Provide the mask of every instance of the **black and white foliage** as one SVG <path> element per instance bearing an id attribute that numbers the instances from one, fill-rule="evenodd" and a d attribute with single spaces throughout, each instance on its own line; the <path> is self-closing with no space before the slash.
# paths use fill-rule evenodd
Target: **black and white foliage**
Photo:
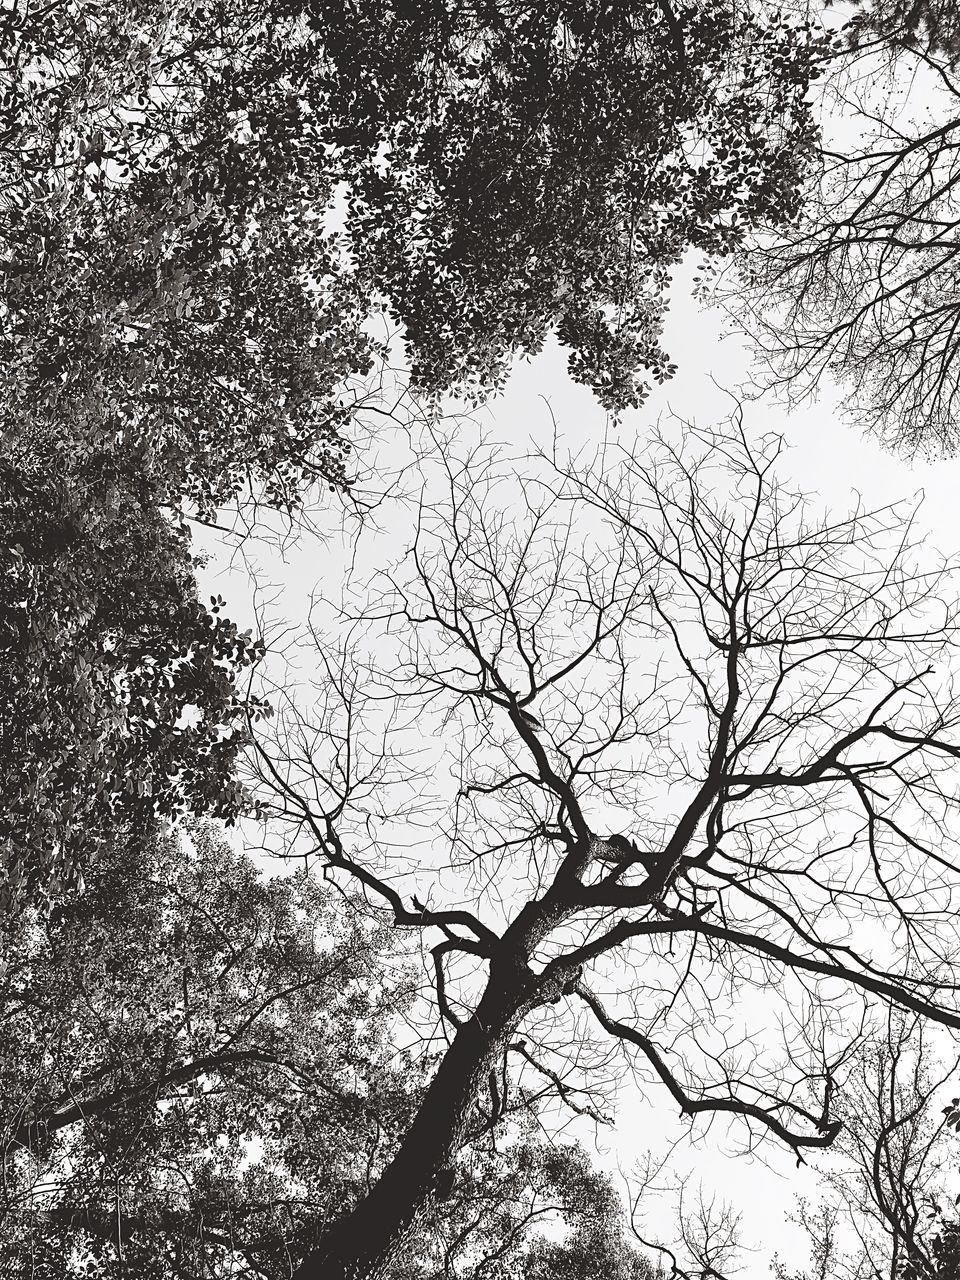
<path id="1" fill-rule="evenodd" d="M 731 311 L 749 318 L 780 383 L 800 395 L 839 377 L 864 422 L 900 449 L 951 451 L 957 443 L 957 20 L 944 0 L 852 0 L 841 12 L 728 0 L 9 0 L 0 13 L 0 1082 L 0 1275 L 33 1280 L 236 1280 L 651 1280 L 656 1271 L 715 1280 L 735 1265 L 735 1213 L 704 1199 L 648 1231 L 652 1179 L 635 1182 L 627 1205 L 576 1142 L 611 1119 L 626 1080 L 685 1119 L 694 1138 L 818 1159 L 834 1147 L 855 1164 L 871 1230 L 888 1233 L 890 1278 L 948 1280 L 958 1236 L 951 1218 L 933 1235 L 919 1224 L 929 1152 L 911 1126 L 929 1097 L 919 1038 L 928 1026 L 957 1030 L 960 705 L 955 690 L 959 599 L 950 567 L 914 532 L 911 506 L 828 513 L 789 487 L 781 440 L 739 415 L 712 428 L 677 421 L 641 440 L 629 416 L 680 362 L 661 340 L 678 266 L 739 263 Z M 481 443 L 455 408 L 491 400 L 518 364 L 555 342 L 610 428 L 580 452 Z M 225 616 L 236 603 L 205 592 L 193 532 L 228 535 L 232 516 L 250 538 L 284 525 L 254 586 L 266 642 Z M 269 616 L 272 577 L 320 530 L 346 554 L 321 560 L 321 598 L 302 626 Z M 387 473 L 375 512 L 356 492 L 372 436 Z M 309 865 L 266 881 L 249 855 L 279 851 Z M 318 496 L 364 517 L 345 539 Z M 927 96 L 912 117 L 895 96 L 910 76 Z M 826 1280 L 835 1256 L 820 1232 L 814 1260 Z M 864 1058 L 880 1019 L 891 1029 L 878 1058 Z"/>

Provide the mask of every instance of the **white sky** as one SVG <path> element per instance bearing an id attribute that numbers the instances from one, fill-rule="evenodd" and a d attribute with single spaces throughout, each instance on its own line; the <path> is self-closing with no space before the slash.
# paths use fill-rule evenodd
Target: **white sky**
<path id="1" fill-rule="evenodd" d="M 780 475 L 837 512 L 859 494 L 869 507 L 925 491 L 920 524 L 929 531 L 931 545 L 952 556 L 960 547 L 957 515 L 960 460 L 906 464 L 842 421 L 828 392 L 818 401 L 790 414 L 772 394 L 746 406 L 745 422 L 749 432 L 782 431 L 791 446 Z M 734 1146 L 720 1124 L 696 1147 L 680 1146 L 673 1167 L 691 1169 L 709 1191 L 729 1200 L 742 1214 L 743 1242 L 755 1251 L 745 1256 L 744 1277 L 766 1277 L 775 1251 L 794 1267 L 802 1266 L 807 1246 L 803 1233 L 786 1221 L 800 1195 L 816 1196 L 816 1176 L 810 1169 L 797 1170 L 794 1157 L 771 1142 L 763 1145 L 765 1161 L 731 1153 Z M 680 371 L 672 383 L 655 391 L 645 409 L 624 419 L 619 431 L 642 440 L 659 414 L 670 412 L 705 423 L 724 419 L 732 402 L 715 383 L 733 392 L 748 379 L 749 361 L 744 342 L 724 334 L 727 324 L 722 314 L 703 312 L 689 297 L 687 281 L 680 276 L 664 342 Z M 572 445 L 600 439 L 606 423 L 591 394 L 568 379 L 563 354 L 553 345 L 540 358 L 518 365 L 503 395 L 479 415 L 493 437 L 517 444 L 549 441 L 554 427 L 543 398 L 547 398 L 562 436 Z M 659 1091 L 646 1103 L 629 1087 L 625 1090 L 614 1131 L 601 1131 L 601 1163 L 614 1172 L 620 1165 L 625 1171 L 650 1148 L 656 1153 L 687 1130 Z M 256 553 L 281 593 L 276 610 L 290 615 L 318 580 L 331 584 L 354 549 L 352 536 L 339 534 L 331 510 L 328 541 L 305 540 L 283 561 Z M 226 596 L 231 617 L 242 616 L 245 585 L 242 574 L 226 572 L 226 552 L 211 547 L 214 556 L 204 576 L 208 588 Z M 397 532 L 373 542 L 399 550 Z M 660 1211 L 650 1221 L 669 1224 L 671 1215 Z M 391 515 L 385 509 L 380 521 L 389 531 Z"/>
<path id="2" fill-rule="evenodd" d="M 952 557 L 960 554 L 960 459 L 905 463 L 841 419 L 836 388 L 826 387 L 816 402 L 790 412 L 782 399 L 771 393 L 745 407 L 745 427 L 751 432 L 777 431 L 791 446 L 777 474 L 837 514 L 860 495 L 868 508 L 923 493 L 918 532 L 929 533 L 929 550 Z M 695 1176 L 742 1213 L 743 1242 L 756 1251 L 745 1256 L 743 1275 L 751 1280 L 770 1274 L 770 1262 L 777 1251 L 792 1270 L 802 1267 L 807 1254 L 807 1236 L 787 1220 L 800 1196 L 817 1198 L 817 1177 L 812 1167 L 798 1170 L 793 1156 L 773 1143 L 763 1143 L 764 1160 L 733 1154 L 720 1125 L 685 1156 Z M 706 424 L 724 419 L 732 402 L 718 387 L 734 394 L 749 381 L 751 362 L 745 341 L 729 332 L 729 321 L 717 310 L 705 311 L 690 299 L 689 280 L 695 273 L 692 266 L 678 276 L 663 343 L 679 370 L 672 383 L 654 390 L 646 407 L 623 421 L 622 433 L 642 439 L 661 412 Z M 603 431 L 603 417 L 588 392 L 569 383 L 561 353 L 555 349 L 516 371 L 503 398 L 490 412 L 500 434 L 550 432 L 541 396 L 549 396 L 560 429 L 577 439 Z M 612 1137 L 604 1164 L 629 1166 L 632 1150 L 660 1149 L 686 1130 L 668 1104 L 655 1107 L 624 1097 Z M 670 1221 L 653 1213 L 651 1223 Z M 675 1159 L 683 1164 L 683 1146 Z"/>

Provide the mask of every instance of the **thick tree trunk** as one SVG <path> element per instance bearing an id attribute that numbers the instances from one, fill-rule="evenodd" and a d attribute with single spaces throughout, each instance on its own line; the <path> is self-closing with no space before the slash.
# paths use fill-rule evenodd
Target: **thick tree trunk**
<path id="1" fill-rule="evenodd" d="M 291 1280 L 379 1280 L 393 1253 L 430 1201 L 437 1175 L 449 1165 L 462 1142 L 472 1108 L 520 1013 L 517 989 L 497 993 L 488 988 L 474 1015 L 460 1027 L 428 1090 L 416 1118 L 396 1154 L 371 1192 L 327 1232 L 318 1248 L 303 1260 Z"/>

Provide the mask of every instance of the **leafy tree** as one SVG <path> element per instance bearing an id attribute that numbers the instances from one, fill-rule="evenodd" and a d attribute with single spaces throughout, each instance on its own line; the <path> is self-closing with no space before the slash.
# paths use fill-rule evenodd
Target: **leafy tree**
<path id="1" fill-rule="evenodd" d="M 42 1258 L 51 1275 L 69 1275 L 72 1250 L 97 1258 L 105 1274 L 177 1275 L 216 1266 L 229 1275 L 229 1260 L 280 1270 L 290 1242 L 321 1212 L 349 1198 L 397 1127 L 405 1125 L 419 1073 L 390 1047 L 388 1033 L 405 1002 L 404 988 L 381 973 L 374 936 L 336 918 L 328 890 L 305 875 L 267 882 L 210 827 L 198 827 L 186 849 L 177 837 L 144 839 L 138 832 L 105 849 L 90 872 L 88 887 L 48 912 L 5 915 L 3 1062 L 6 1251 L 12 1259 Z"/>
<path id="2" fill-rule="evenodd" d="M 661 382 L 674 371 L 659 339 L 670 269 L 688 247 L 726 254 L 757 219 L 780 221 L 793 211 L 814 131 L 806 94 L 817 51 L 804 26 L 721 2 L 674 6 L 665 0 L 528 3 L 342 3 L 313 0 L 304 11 L 334 69 L 323 90 L 344 152 L 352 249 L 365 287 L 384 295 L 403 326 L 416 382 L 432 391 L 471 381 L 485 387 L 502 379 L 514 352 L 536 352 L 552 330 L 570 350 L 570 371 L 613 410 L 640 403 L 647 376 Z"/>
<path id="3" fill-rule="evenodd" d="M 5 682 L 0 749 L 10 782 L 2 840 L 8 891 L 69 881 L 112 822 L 165 812 L 237 810 L 229 766 L 242 739 L 234 682 L 257 648 L 199 606 L 179 511 L 207 519 L 221 504 L 249 493 L 288 510 L 309 483 L 350 484 L 350 428 L 376 354 L 367 323 L 385 303 L 403 324 L 416 382 L 431 390 L 496 383 L 517 351 L 535 351 L 553 329 L 572 347 L 572 370 L 614 408 L 640 399 L 639 368 L 661 379 L 671 368 L 657 341 L 669 268 L 689 245 L 725 253 L 757 218 L 778 220 L 792 209 L 813 131 L 805 94 L 814 54 L 806 29 L 717 0 L 674 10 L 664 0 L 539 4 L 328 4 L 320 0 L 161 0 L 17 1 L 0 28 L 0 280 L 0 356 L 4 369 L 4 591 L 0 629 Z M 202 710 L 198 729 L 182 726 L 185 703 Z"/>
<path id="4" fill-rule="evenodd" d="M 343 405 L 328 394 L 332 382 L 367 367 L 366 343 L 352 325 L 346 278 L 335 305 L 299 278 L 296 264 L 308 260 L 322 277 L 326 240 L 308 216 L 310 182 L 257 170 L 262 192 L 245 203 L 243 166 L 227 144 L 217 146 L 221 202 L 191 182 L 190 149 L 204 144 L 202 66 L 162 65 L 184 29 L 179 5 L 16 4 L 0 25 L 0 172 L 4 193 L 0 225 L 0 350 L 5 367 L 0 526 L 4 548 L 0 595 L 0 759 L 4 768 L 0 852 L 6 896 L 71 886 L 97 849 L 122 825 L 191 811 L 233 816 L 242 802 L 232 769 L 252 711 L 235 686 L 260 646 L 198 601 L 182 506 L 208 517 L 216 505 L 252 482 L 275 504 L 289 504 L 304 477 L 344 483 Z"/>
<path id="5" fill-rule="evenodd" d="M 672 6 L 666 0 L 445 3 L 207 0 L 44 3 L 24 0 L 6 25 L 0 49 L 9 84 L 0 104 L 5 212 L 0 237 L 6 259 L 2 351 L 17 414 L 71 417 L 93 408 L 107 429 L 150 441 L 166 482 L 214 505 L 250 475 L 265 480 L 284 501 L 305 475 L 345 482 L 345 429 L 354 398 L 342 384 L 370 364 L 362 323 L 382 299 L 402 324 L 416 384 L 431 390 L 498 383 L 515 353 L 537 351 L 552 330 L 571 348 L 571 371 L 613 409 L 638 402 L 644 373 L 661 380 L 673 370 L 658 341 L 669 271 L 689 245 L 722 255 L 741 241 L 744 227 L 792 214 L 815 132 L 806 95 L 818 52 L 804 25 L 724 0 Z M 343 235 L 327 216 L 346 199 Z"/>
<path id="6" fill-rule="evenodd" d="M 327 176 L 308 166 L 309 124 L 295 140 L 283 112 L 296 101 L 280 82 L 282 50 L 249 6 L 130 2 L 108 6 L 92 1 L 64 5 L 18 4 L 0 40 L 7 86 L 0 108 L 5 205 L 0 232 L 5 264 L 0 348 L 7 370 L 5 410 L 15 432 L 123 443 L 140 452 L 140 463 L 175 505 L 185 495 L 206 514 L 250 481 L 267 486 L 275 502 L 288 503 L 304 474 L 343 484 L 346 409 L 333 389 L 349 374 L 368 368 L 367 348 L 351 304 L 349 277 L 330 273 L 330 241 L 318 219 L 331 195 Z M 240 119 L 267 114 L 264 136 L 245 144 Z"/>
<path id="7" fill-rule="evenodd" d="M 288 681 L 275 744 L 259 761 L 266 805 L 290 826 L 294 846 L 361 888 L 402 927 L 430 936 L 437 1006 L 450 1038 L 415 1119 L 373 1190 L 333 1227 L 295 1275 L 336 1280 L 374 1275 L 431 1196 L 432 1179 L 462 1148 L 478 1104 L 495 1113 L 533 1077 L 582 1109 L 610 1078 L 603 1067 L 614 1044 L 688 1117 L 734 1123 L 752 1140 L 768 1133 L 798 1152 L 829 1145 L 839 1127 L 830 1110 L 838 1056 L 871 1001 L 960 1028 L 956 991 L 955 834 L 958 705 L 948 675 L 957 614 L 948 578 L 915 562 L 901 508 L 827 520 L 775 480 L 777 442 L 682 426 L 683 446 L 664 441 L 642 456 L 615 448 L 603 458 L 523 466 L 480 449 L 461 460 L 451 453 L 425 490 L 413 550 L 347 602 L 348 634 L 319 653 L 321 684 L 312 703 Z"/>
<path id="8" fill-rule="evenodd" d="M 955 6 L 947 0 L 859 0 L 843 28 L 851 46 L 859 52 L 878 47 L 882 50 L 909 50 L 944 61 L 954 67 L 960 59 L 960 21 Z"/>
<path id="9" fill-rule="evenodd" d="M 546 1142 L 524 1125 L 512 1140 L 474 1149 L 458 1162 L 455 1183 L 447 1198 L 433 1205 L 424 1223 L 390 1264 L 388 1275 L 399 1280 L 440 1280 L 452 1275 L 469 1280 L 613 1280 L 655 1280 L 660 1274 L 626 1236 L 622 1201 L 607 1178 L 592 1167 L 584 1149 L 574 1145 Z"/>
<path id="10" fill-rule="evenodd" d="M 8 902 L 39 892 L 54 895 L 75 885 L 98 851 L 124 824 L 149 825 L 155 818 L 193 812 L 235 815 L 243 799 L 233 772 L 237 754 L 248 738 L 247 717 L 263 710 L 237 687 L 238 678 L 259 658 L 260 645 L 198 600 L 187 531 L 164 518 L 149 480 L 137 474 L 135 460 L 107 450 L 50 448 L 38 457 L 9 436 L 0 472 L 0 767 L 3 777 L 0 811 L 0 886 Z"/>
<path id="11" fill-rule="evenodd" d="M 355 1201 L 392 1151 L 423 1091 L 429 1060 L 418 1063 L 392 1044 L 412 994 L 408 974 L 390 965 L 379 936 L 325 886 L 306 874 L 268 881 L 210 825 L 192 826 L 189 839 L 129 836 L 98 858 L 84 893 L 67 898 L 50 913 L 8 912 L 3 917 L 0 1047 L 4 1172 L 0 1259 L 4 1275 L 39 1280 L 95 1275 L 105 1277 L 284 1276 L 341 1205 Z M 409 1241 L 394 1273 L 396 1280 L 447 1275 L 453 1262 L 462 1277 L 540 1277 L 546 1259 L 559 1258 L 572 1278 L 602 1263 L 617 1280 L 649 1280 L 650 1268 L 623 1240 L 622 1210 L 611 1188 L 576 1147 L 547 1145 L 520 1119 L 492 1143 L 481 1138 L 451 1173 L 451 1185 Z M 537 1226 L 568 1222 L 570 1242 L 536 1243 Z"/>

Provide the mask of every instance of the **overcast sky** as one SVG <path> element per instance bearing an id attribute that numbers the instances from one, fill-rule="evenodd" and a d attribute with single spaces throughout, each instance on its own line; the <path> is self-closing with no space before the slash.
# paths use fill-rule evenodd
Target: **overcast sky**
<path id="1" fill-rule="evenodd" d="M 927 547 L 931 555 L 960 556 L 960 459 L 904 461 L 842 419 L 836 389 L 827 387 L 817 401 L 792 410 L 772 391 L 745 405 L 744 422 L 749 433 L 780 432 L 791 446 L 779 469 L 780 476 L 837 515 L 860 497 L 870 507 L 922 494 L 918 528 L 928 535 Z M 732 1153 L 735 1139 L 744 1135 L 733 1127 L 727 1140 L 721 1124 L 693 1150 L 678 1148 L 673 1163 L 690 1167 L 721 1197 L 726 1196 L 742 1214 L 743 1239 L 757 1251 L 745 1258 L 744 1277 L 769 1276 L 770 1261 L 777 1250 L 793 1269 L 803 1266 L 807 1237 L 786 1220 L 801 1195 L 816 1198 L 818 1182 L 812 1169 L 797 1169 L 795 1157 L 772 1142 L 763 1144 L 763 1160 Z M 689 298 L 693 265 L 678 276 L 664 344 L 679 369 L 674 381 L 654 391 L 646 407 L 625 419 L 618 430 L 628 439 L 647 436 L 658 415 L 670 413 L 705 424 L 723 419 L 741 388 L 750 383 L 751 357 L 744 340 L 730 333 L 730 321 L 717 310 L 705 311 Z M 522 433 L 548 440 L 552 427 L 542 397 L 548 397 L 559 428 L 572 442 L 601 437 L 606 423 L 588 391 L 573 385 L 566 374 L 562 353 L 553 347 L 536 361 L 518 367 L 502 399 L 490 407 L 489 418 L 498 435 L 509 438 Z M 608 1165 L 628 1164 L 649 1146 L 658 1151 L 687 1130 L 661 1094 L 653 1093 L 648 1104 L 628 1094 L 622 1101 L 615 1134 L 600 1133 Z"/>
<path id="2" fill-rule="evenodd" d="M 920 525 L 929 535 L 929 550 L 951 556 L 960 553 L 960 460 L 904 462 L 842 420 L 830 388 L 818 400 L 790 412 L 773 392 L 745 404 L 745 425 L 749 433 L 782 432 L 791 446 L 779 474 L 836 514 L 860 496 L 867 506 L 879 505 L 924 491 Z M 763 1160 L 732 1153 L 743 1132 L 718 1125 L 694 1149 L 683 1143 L 670 1163 L 677 1172 L 691 1168 L 711 1192 L 727 1198 L 742 1214 L 743 1242 L 756 1250 L 745 1258 L 744 1277 L 768 1276 L 771 1258 L 777 1250 L 794 1267 L 802 1267 L 806 1237 L 786 1221 L 799 1195 L 816 1196 L 816 1177 L 810 1170 L 798 1170 L 793 1155 L 771 1142 L 763 1143 Z M 627 441 L 644 440 L 659 416 L 671 413 L 706 424 L 727 417 L 739 388 L 749 381 L 750 360 L 744 341 L 728 334 L 729 322 L 718 312 L 705 312 L 689 298 L 691 268 L 679 274 L 664 343 L 679 371 L 672 383 L 655 391 L 644 409 L 625 418 L 616 429 Z M 504 393 L 474 417 L 492 437 L 517 446 L 549 442 L 555 423 L 562 439 L 572 446 L 599 441 L 610 427 L 589 392 L 569 381 L 562 352 L 552 344 L 538 359 L 518 365 Z M 260 544 L 250 550 L 277 597 L 269 616 L 295 621 L 315 583 L 335 584 L 355 549 L 355 531 L 339 533 L 334 509 L 317 518 L 327 539 L 304 538 L 282 558 Z M 653 1090 L 645 1102 L 629 1084 L 624 1090 L 615 1130 L 600 1132 L 601 1164 L 626 1170 L 648 1150 L 658 1153 L 687 1131 L 661 1090 Z M 226 547 L 204 538 L 212 557 L 201 582 L 227 597 L 234 618 L 247 615 L 247 584 L 240 561 L 230 572 Z M 380 534 L 366 536 L 366 553 L 374 563 L 387 549 L 399 553 L 409 531 L 409 514 L 388 503 L 379 514 Z M 407 457 L 406 441 L 386 433 L 378 446 L 382 466 Z M 669 1214 L 657 1213 L 652 1226 L 670 1222 Z"/>

